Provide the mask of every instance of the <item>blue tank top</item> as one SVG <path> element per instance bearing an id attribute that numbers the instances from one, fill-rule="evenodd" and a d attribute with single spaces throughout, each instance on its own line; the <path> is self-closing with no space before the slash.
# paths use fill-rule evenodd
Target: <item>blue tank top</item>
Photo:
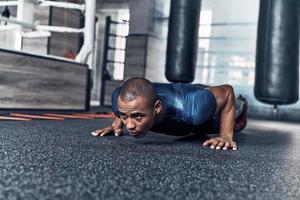
<path id="1" fill-rule="evenodd" d="M 189 84 L 181 83 L 153 83 L 157 93 L 162 102 L 165 114 L 164 119 L 162 123 L 155 126 L 151 130 L 159 132 L 179 132 L 183 135 L 194 130 L 197 127 L 203 124 L 207 121 L 213 117 L 216 110 L 216 101 L 215 97 L 212 92 L 208 90 L 206 86 L 198 86 Z M 120 87 L 116 88 L 112 94 L 112 109 L 116 116 L 120 116 L 119 115 L 117 104 L 117 99 L 120 92 Z M 180 133 L 175 135 L 181 135 Z"/>

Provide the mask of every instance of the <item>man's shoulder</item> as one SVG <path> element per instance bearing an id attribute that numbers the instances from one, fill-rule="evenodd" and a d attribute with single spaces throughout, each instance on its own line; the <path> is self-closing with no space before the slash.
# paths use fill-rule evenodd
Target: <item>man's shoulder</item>
<path id="1" fill-rule="evenodd" d="M 207 85 L 199 84 L 181 83 L 153 83 L 153 84 L 155 88 L 158 93 L 161 92 L 175 92 L 174 94 L 179 93 L 186 94 L 186 95 L 191 92 L 196 92 L 200 90 L 203 90 L 208 87 Z"/>

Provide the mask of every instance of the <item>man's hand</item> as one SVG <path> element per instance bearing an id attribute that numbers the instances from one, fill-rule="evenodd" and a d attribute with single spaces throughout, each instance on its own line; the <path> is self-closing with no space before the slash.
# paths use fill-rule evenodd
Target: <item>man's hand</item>
<path id="1" fill-rule="evenodd" d="M 122 135 L 122 131 L 123 125 L 122 121 L 118 118 L 116 117 L 113 122 L 112 125 L 102 129 L 97 130 L 92 132 L 91 134 L 95 136 L 104 136 L 108 134 L 113 133 L 116 135 L 114 136 L 118 136 Z"/>
<path id="2" fill-rule="evenodd" d="M 215 95 L 217 102 L 217 113 L 219 113 L 220 117 L 220 136 L 218 137 L 212 138 L 204 142 L 203 145 L 208 146 L 209 144 L 212 149 L 221 149 L 225 150 L 230 149 L 237 150 L 237 146 L 235 142 L 233 141 L 233 137 L 235 122 L 235 112 L 236 114 L 235 97 L 233 87 L 229 85 L 220 85 L 222 86 L 209 87 L 209 90 Z"/>
<path id="3" fill-rule="evenodd" d="M 214 137 L 216 138 L 212 138 L 207 140 L 202 144 L 205 146 L 210 146 L 211 149 L 217 149 L 217 150 L 221 149 L 226 150 L 228 149 L 237 150 L 237 145 L 233 140 L 223 137 Z"/>

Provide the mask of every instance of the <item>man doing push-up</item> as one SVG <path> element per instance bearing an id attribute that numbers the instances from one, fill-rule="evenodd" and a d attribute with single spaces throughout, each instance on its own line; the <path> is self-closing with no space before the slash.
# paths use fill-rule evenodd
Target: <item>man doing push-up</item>
<path id="1" fill-rule="evenodd" d="M 142 137 L 149 131 L 151 131 L 179 136 L 187 135 L 192 133 L 197 135 L 202 134 L 219 133 L 219 136 L 210 138 L 205 141 L 202 145 L 209 146 L 213 149 L 221 149 L 225 150 L 230 149 L 237 150 L 237 145 L 233 139 L 233 134 L 245 128 L 246 124 L 246 119 L 247 103 L 246 99 L 240 96 L 236 100 L 232 86 L 228 85 L 223 85 L 210 87 L 206 86 L 199 86 L 182 83 L 153 83 L 146 79 L 142 78 L 131 78 L 123 83 L 121 86 L 115 89 L 112 95 L 112 109 L 116 116 L 111 126 L 92 132 L 93 136 L 102 136 L 113 133 L 117 136 L 122 135 L 123 125 L 128 130 L 129 134 L 137 138 Z"/>

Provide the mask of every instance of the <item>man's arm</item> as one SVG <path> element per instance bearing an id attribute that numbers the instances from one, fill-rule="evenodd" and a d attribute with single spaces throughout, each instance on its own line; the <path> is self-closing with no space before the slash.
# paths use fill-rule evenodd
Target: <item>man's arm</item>
<path id="1" fill-rule="evenodd" d="M 117 87 L 112 93 L 112 110 L 115 115 L 115 117 L 113 121 L 112 125 L 105 128 L 94 131 L 91 134 L 95 136 L 102 136 L 106 135 L 110 133 L 114 133 L 116 135 L 114 136 L 119 136 L 122 134 L 123 124 L 121 120 L 118 116 L 119 116 L 118 106 L 117 105 L 117 101 L 120 91 L 120 87 Z"/>
<path id="2" fill-rule="evenodd" d="M 120 136 L 122 133 L 123 124 L 120 118 L 116 117 L 115 117 L 113 121 L 112 125 L 102 129 L 97 130 L 92 132 L 91 134 L 95 136 L 104 136 L 108 134 L 113 133 L 116 135 L 114 136 Z"/>
<path id="3" fill-rule="evenodd" d="M 233 137 L 235 121 L 235 114 L 236 110 L 235 103 L 235 97 L 234 92 L 232 86 L 228 85 L 221 85 L 223 86 L 209 87 L 209 88 L 215 96 L 216 97 L 217 105 L 217 111 L 220 115 L 220 136 L 218 137 L 212 138 L 204 142 L 203 145 L 209 146 L 213 149 L 221 149 L 226 150 L 230 148 L 231 148 L 236 151 L 237 147 L 237 146 L 235 142 L 233 141 Z"/>

